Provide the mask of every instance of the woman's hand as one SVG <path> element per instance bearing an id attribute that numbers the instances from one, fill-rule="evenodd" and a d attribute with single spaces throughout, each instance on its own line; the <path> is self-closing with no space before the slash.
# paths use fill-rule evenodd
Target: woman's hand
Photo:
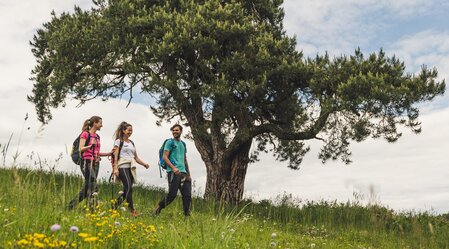
<path id="1" fill-rule="evenodd" d="M 118 168 L 114 167 L 113 172 L 114 175 L 118 177 L 119 175 L 119 173 Z"/>
<path id="2" fill-rule="evenodd" d="M 150 165 L 147 163 L 143 165 L 146 169 L 148 169 Z"/>

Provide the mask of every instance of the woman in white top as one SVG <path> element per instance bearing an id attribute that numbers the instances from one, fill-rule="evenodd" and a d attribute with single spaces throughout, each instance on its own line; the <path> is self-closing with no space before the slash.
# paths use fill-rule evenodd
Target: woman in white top
<path id="1" fill-rule="evenodd" d="M 135 168 L 135 164 L 137 163 L 143 166 L 148 169 L 149 165 L 143 161 L 137 156 L 136 149 L 134 144 L 129 138 L 132 134 L 133 130 L 132 125 L 128 123 L 123 121 L 119 126 L 116 131 L 114 135 L 115 139 L 114 148 L 114 155 L 113 174 L 119 178 L 123 184 L 123 192 L 117 199 L 115 205 L 115 209 L 126 199 L 130 211 L 133 216 L 139 216 L 138 212 L 134 209 L 132 197 L 132 186 L 135 181 L 135 178 L 132 173 L 132 168 Z"/>

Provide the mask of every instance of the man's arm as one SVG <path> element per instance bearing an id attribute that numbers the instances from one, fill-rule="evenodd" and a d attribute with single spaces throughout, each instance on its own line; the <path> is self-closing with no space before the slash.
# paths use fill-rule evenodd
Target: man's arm
<path id="1" fill-rule="evenodd" d="M 165 162 L 172 170 L 175 174 L 179 174 L 179 169 L 176 168 L 175 165 L 173 165 L 169 159 L 169 156 L 170 152 L 166 150 L 164 150 L 163 155 L 163 159 Z"/>
<path id="2" fill-rule="evenodd" d="M 187 156 L 186 155 L 184 156 L 185 160 L 184 162 L 186 170 L 188 175 L 190 176 L 190 172 L 188 162 L 187 160 Z"/>

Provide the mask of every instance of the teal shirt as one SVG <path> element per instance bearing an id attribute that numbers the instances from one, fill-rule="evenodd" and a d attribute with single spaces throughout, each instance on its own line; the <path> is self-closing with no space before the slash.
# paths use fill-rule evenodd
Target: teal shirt
<path id="1" fill-rule="evenodd" d="M 165 143 L 164 150 L 164 151 L 168 151 L 170 152 L 169 157 L 169 159 L 173 164 L 180 172 L 187 173 L 185 163 L 185 156 L 187 151 L 185 145 L 185 143 L 181 141 L 177 141 L 176 139 L 170 139 Z M 172 172 L 172 169 L 169 167 L 167 167 L 167 172 Z"/>

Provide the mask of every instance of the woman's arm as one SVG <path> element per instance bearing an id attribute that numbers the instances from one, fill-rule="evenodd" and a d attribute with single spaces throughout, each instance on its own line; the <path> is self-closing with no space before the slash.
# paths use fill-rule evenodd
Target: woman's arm
<path id="1" fill-rule="evenodd" d="M 117 145 L 116 144 L 113 148 L 113 151 L 111 153 L 114 158 L 113 170 L 113 174 L 117 176 L 118 176 L 119 173 L 118 168 L 118 157 L 119 149 Z"/>
<path id="2" fill-rule="evenodd" d="M 87 150 L 91 148 L 89 147 L 93 146 L 89 144 L 90 145 L 85 146 L 86 140 L 85 138 L 80 138 L 79 149 L 80 154 L 81 154 Z"/>
<path id="3" fill-rule="evenodd" d="M 112 156 L 113 155 L 113 151 L 109 152 L 101 152 L 100 151 L 99 156 Z"/>
<path id="4" fill-rule="evenodd" d="M 136 162 L 148 169 L 149 168 L 149 164 L 148 164 L 143 161 L 138 157 L 137 152 L 134 152 L 135 160 Z"/>

